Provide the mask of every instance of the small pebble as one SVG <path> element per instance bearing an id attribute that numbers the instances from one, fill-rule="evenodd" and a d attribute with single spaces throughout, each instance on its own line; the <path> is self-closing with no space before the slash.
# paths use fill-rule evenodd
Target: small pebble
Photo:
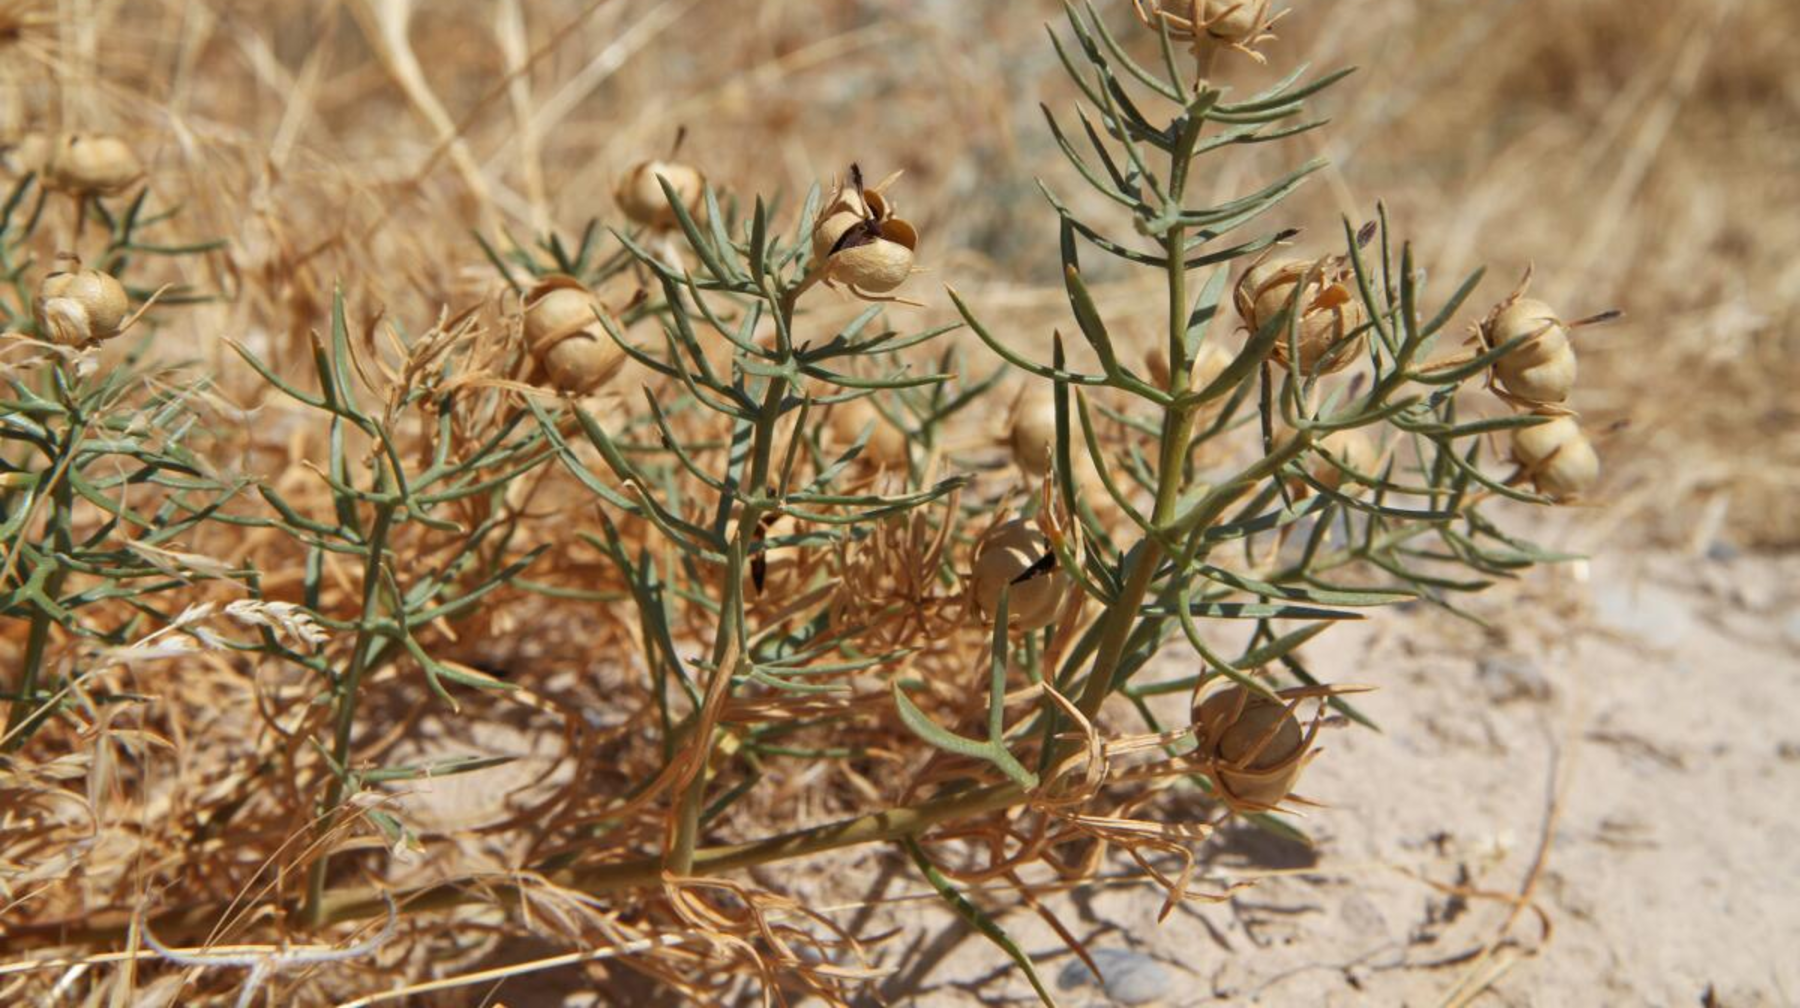
<path id="1" fill-rule="evenodd" d="M 1103 984 L 1078 957 L 1070 961 L 1059 974 L 1058 985 L 1063 991 L 1092 986 L 1100 986 L 1109 1003 L 1124 1005 L 1146 1005 L 1170 996 L 1172 980 L 1168 970 L 1156 960 L 1144 954 L 1125 949 L 1091 949 L 1090 954 L 1104 976 Z"/>

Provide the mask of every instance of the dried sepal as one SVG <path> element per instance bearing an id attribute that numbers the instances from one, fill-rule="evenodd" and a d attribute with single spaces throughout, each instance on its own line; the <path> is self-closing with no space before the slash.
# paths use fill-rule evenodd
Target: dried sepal
<path id="1" fill-rule="evenodd" d="M 1029 631 L 1041 629 L 1054 621 L 1070 585 L 1067 575 L 1061 570 L 1048 538 L 1029 520 L 1015 519 L 993 527 L 977 542 L 970 585 L 977 604 L 988 620 L 995 618 L 1002 589 L 1007 590 L 1009 622 L 1018 629 Z"/>
<path id="2" fill-rule="evenodd" d="M 828 284 L 843 284 L 859 297 L 875 299 L 898 288 L 912 274 L 918 233 L 910 223 L 896 216 L 883 191 L 898 177 L 898 172 L 873 187 L 864 187 L 860 168 L 852 164 L 848 183 L 838 182 L 813 223 L 812 244 L 814 267 Z"/>
<path id="3" fill-rule="evenodd" d="M 54 272 L 44 278 L 32 303 L 33 314 L 40 334 L 49 341 L 64 346 L 81 347 L 113 338 L 122 332 L 130 315 L 130 298 L 123 285 L 113 276 L 103 271 L 82 267 L 76 259 L 71 270 Z"/>
<path id="4" fill-rule="evenodd" d="M 601 314 L 612 315 L 598 296 L 573 277 L 558 274 L 547 276 L 525 295 L 524 333 L 527 349 L 553 387 L 560 391 L 581 394 L 597 389 L 619 371 L 626 356 L 602 327 Z"/>
<path id="5" fill-rule="evenodd" d="M 1303 373 L 1334 373 L 1354 363 L 1366 338 L 1366 309 L 1356 291 L 1353 271 L 1346 256 L 1329 256 L 1316 260 L 1270 258 L 1254 266 L 1241 277 L 1234 291 L 1234 302 L 1240 318 L 1253 334 L 1280 317 L 1292 302 L 1298 315 L 1298 366 Z M 1286 367 L 1290 357 L 1289 335 L 1285 330 L 1276 337 L 1269 358 L 1277 364 Z"/>
<path id="6" fill-rule="evenodd" d="M 1573 502 L 1590 492 L 1599 480 L 1600 464 L 1597 452 L 1574 416 L 1563 413 L 1538 413 L 1551 418 L 1545 423 L 1513 429 L 1512 450 L 1514 459 L 1520 466 L 1519 479 L 1529 479 L 1539 492 L 1559 503 Z"/>

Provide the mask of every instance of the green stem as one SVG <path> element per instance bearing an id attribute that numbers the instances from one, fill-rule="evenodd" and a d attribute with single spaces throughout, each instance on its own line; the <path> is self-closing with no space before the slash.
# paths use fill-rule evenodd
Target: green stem
<path id="1" fill-rule="evenodd" d="M 707 691 L 728 690 L 736 668 L 727 667 L 727 657 L 744 635 L 743 583 L 749 547 L 766 509 L 759 502 L 766 499 L 777 424 L 788 387 L 787 378 L 770 377 L 752 429 L 752 451 L 747 473 L 737 488 L 740 495 L 748 488 L 749 500 L 742 502 L 728 551 L 720 623 L 712 651 L 713 675 L 724 678 Z M 696 866 L 696 851 L 713 748 L 720 735 L 715 729 L 711 737 L 695 741 L 703 748 L 698 769 L 677 799 L 675 809 L 675 827 L 665 860 L 666 871 L 679 876 L 691 875 Z M 798 297 L 818 279 L 810 273 L 776 300 L 780 332 L 789 331 Z M 793 351 L 784 339 L 781 351 L 786 362 L 792 363 Z M 698 720 L 702 712 L 696 709 L 694 716 Z"/>
<path id="2" fill-rule="evenodd" d="M 351 747 L 361 681 L 367 669 L 376 620 L 375 608 L 381 586 L 381 566 L 395 510 L 393 503 L 376 506 L 374 523 L 368 539 L 359 626 L 349 666 L 337 686 L 337 706 L 332 757 L 339 772 L 333 772 L 318 823 L 318 834 L 321 850 L 309 870 L 306 901 L 302 916 L 310 926 L 317 927 L 324 923 L 323 900 L 330 859 L 328 840 L 338 810 L 345 798 Z M 380 478 L 379 486 L 385 488 L 385 478 Z"/>
<path id="3" fill-rule="evenodd" d="M 45 608 L 40 605 L 33 608 L 22 672 L 6 724 L 4 752 L 16 751 L 30 739 L 32 727 L 47 713 L 36 705 L 36 694 L 54 620 Z M 49 526 L 54 550 L 58 557 L 65 557 L 74 550 L 71 532 L 74 492 L 72 481 L 67 478 L 67 470 L 85 428 L 85 423 L 78 423 L 68 433 L 57 459 L 51 485 L 52 513 Z M 67 576 L 67 568 L 59 559 L 56 569 L 45 579 L 41 595 L 52 600 L 59 598 Z"/>

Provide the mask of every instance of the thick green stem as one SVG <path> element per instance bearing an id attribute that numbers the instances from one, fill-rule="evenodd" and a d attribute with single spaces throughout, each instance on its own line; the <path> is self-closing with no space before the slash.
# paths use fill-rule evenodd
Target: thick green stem
<path id="1" fill-rule="evenodd" d="M 368 551 L 364 572 L 360 623 L 349 666 L 337 685 L 337 705 L 332 756 L 336 766 L 326 793 L 318 823 L 318 835 L 321 848 L 309 871 L 303 919 L 315 927 L 323 923 L 323 899 L 330 858 L 328 839 L 338 810 L 345 797 L 352 741 L 361 682 L 367 668 L 378 614 L 375 610 L 381 587 L 381 565 L 395 510 L 393 503 L 376 506 L 374 523 L 366 545 Z"/>

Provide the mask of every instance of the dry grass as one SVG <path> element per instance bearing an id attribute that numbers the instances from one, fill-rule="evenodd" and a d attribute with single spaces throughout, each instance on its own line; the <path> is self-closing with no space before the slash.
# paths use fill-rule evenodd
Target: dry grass
<path id="1" fill-rule="evenodd" d="M 145 280 L 185 282 L 223 297 L 166 313 L 158 346 L 215 374 L 219 464 L 270 474 L 300 497 L 325 436 L 275 400 L 224 345 L 231 337 L 288 371 L 302 366 L 339 282 L 360 318 L 383 311 L 415 330 L 494 295 L 502 286 L 468 232 L 575 233 L 590 216 L 608 217 L 614 178 L 688 127 L 687 155 L 730 192 L 799 195 L 852 160 L 904 170 L 909 215 L 922 230 L 921 320 L 951 317 L 937 284 L 951 280 L 1022 345 L 1044 345 L 1065 309 L 1035 175 L 1070 190 L 1034 107 L 1068 97 L 1039 25 L 1059 15 L 1055 3 L 523 0 L 0 1 L 0 132 L 85 127 L 129 135 L 151 163 L 158 196 L 185 204 L 185 238 L 228 238 L 227 249 Z M 154 697 L 153 705 L 98 707 L 56 725 L 0 771 L 0 946 L 0 1002 L 229 1004 L 255 969 L 277 1003 L 329 1004 L 407 983 L 463 975 L 477 992 L 507 973 L 574 968 L 619 990 L 729 999 L 763 964 L 749 937 L 775 934 L 798 945 L 782 982 L 831 991 L 853 941 L 765 875 L 633 904 L 594 899 L 562 878 L 519 877 L 515 866 L 565 852 L 584 869 L 658 845 L 662 810 L 618 799 L 661 765 L 637 726 L 655 707 L 641 680 L 595 657 L 642 651 L 636 625 L 596 615 L 592 603 L 507 595 L 433 638 L 438 655 L 525 686 L 502 700 L 478 695 L 453 719 L 410 673 L 390 669 L 369 684 L 361 758 L 399 764 L 481 745 L 525 754 L 507 773 L 510 803 L 446 782 L 389 800 L 420 822 L 424 852 L 389 851 L 364 820 L 347 824 L 344 885 L 424 886 L 445 878 L 484 880 L 457 893 L 462 911 L 406 912 L 388 936 L 379 918 L 317 936 L 345 953 L 287 946 L 288 925 L 250 910 L 297 886 L 322 769 L 305 740 L 327 717 L 300 675 L 212 650 L 174 658 L 116 654 L 86 686 Z M 1440 289 L 1483 262 L 1491 302 L 1532 262 L 1542 293 L 1574 315 L 1618 305 L 1628 319 L 1583 337 L 1581 409 L 1607 434 L 1603 524 L 1621 539 L 1800 547 L 1800 414 L 1800 264 L 1800 83 L 1787 42 L 1800 36 L 1800 7 L 1786 0 L 1549 0 L 1296 3 L 1266 70 L 1233 65 L 1246 91 L 1301 60 L 1366 67 L 1322 102 L 1336 125 L 1206 183 L 1210 194 L 1239 190 L 1260 168 L 1322 151 L 1339 165 L 1288 205 L 1291 224 L 1325 236 L 1381 199 L 1421 248 Z M 930 776 L 872 739 L 868 755 L 768 786 L 719 825 L 725 843 L 856 813 L 899 780 Z M 23 948 L 64 944 L 45 924 L 123 924 L 138 910 L 232 903 L 232 913 L 159 938 L 195 947 L 179 971 L 144 954 L 148 932 L 30 965 Z M 299 602 L 301 554 L 278 536 L 223 534 L 181 549 L 264 570 L 270 596 Z M 518 494 L 520 550 L 588 519 L 578 488 L 558 474 Z M 587 591 L 623 591 L 616 566 L 579 544 L 534 578 Z M 1155 326 L 1154 297 L 1102 274 L 1099 295 L 1127 328 Z M 323 612 L 352 611 L 355 574 L 331 570 Z M 839 713 L 888 732 L 879 688 Z M 445 544 L 417 531 L 396 550 L 423 563 Z M 419 990 L 414 1004 L 479 1004 L 479 993 Z M 0 626 L 0 666 L 18 660 L 22 629 Z M 199 945 L 264 941 L 227 965 Z M 504 943 L 530 935 L 553 943 L 537 960 Z M 237 597 L 208 588 L 183 601 L 220 607 Z"/>

